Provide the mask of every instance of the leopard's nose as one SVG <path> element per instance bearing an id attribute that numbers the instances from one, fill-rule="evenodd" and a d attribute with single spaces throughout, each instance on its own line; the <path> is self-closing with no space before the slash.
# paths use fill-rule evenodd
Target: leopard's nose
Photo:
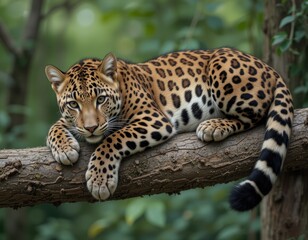
<path id="1" fill-rule="evenodd" d="M 85 127 L 84 128 L 91 133 L 93 133 L 96 129 L 98 127 L 96 124 L 95 126 Z"/>

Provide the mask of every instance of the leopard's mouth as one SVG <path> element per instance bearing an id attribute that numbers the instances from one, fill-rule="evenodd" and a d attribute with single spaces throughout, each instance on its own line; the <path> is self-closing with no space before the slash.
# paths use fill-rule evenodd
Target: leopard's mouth
<path id="1" fill-rule="evenodd" d="M 103 137 L 103 135 L 92 135 L 90 136 L 85 138 L 88 143 L 93 144 L 97 143 L 101 141 Z"/>

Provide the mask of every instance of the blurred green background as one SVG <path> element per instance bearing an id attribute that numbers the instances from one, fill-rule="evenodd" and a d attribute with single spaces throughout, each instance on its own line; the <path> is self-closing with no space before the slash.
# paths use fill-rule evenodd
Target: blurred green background
<path id="1" fill-rule="evenodd" d="M 69 7 L 60 7 L 42 19 L 37 43 L 32 48 L 34 52 L 28 81 L 26 102 L 23 107 L 14 106 L 15 111 L 21 111 L 25 116 L 25 124 L 15 127 L 9 132 L 4 131 L 10 123 L 10 109 L 6 102 L 7 92 L 11 85 L 10 73 L 13 62 L 13 56 L 0 43 L 0 148 L 10 147 L 14 148 L 40 146 L 45 145 L 45 139 L 49 128 L 59 117 L 55 96 L 44 73 L 44 66 L 51 63 L 64 71 L 81 58 L 90 57 L 102 58 L 111 51 L 120 58 L 135 62 L 143 61 L 167 52 L 183 49 L 210 48 L 225 46 L 234 47 L 262 58 L 263 1 L 259 0 L 176 0 L 161 0 L 145 1 L 139 0 L 125 1 L 115 0 L 111 1 L 95 0 L 93 1 L 67 1 L 75 4 Z M 23 209 L 21 215 L 25 228 L 20 229 L 26 239 L 72 240 L 77 239 L 193 239 L 258 239 L 260 226 L 257 210 L 252 212 L 239 214 L 230 210 L 227 201 L 230 183 L 209 188 L 190 190 L 174 196 L 162 195 L 110 202 L 91 204 L 86 203 L 64 204 L 59 206 L 43 205 Z M 0 20 L 14 40 L 17 47 L 27 44 L 19 40 L 30 10 L 30 0 L 0 0 Z M 0 209 L 0 239 L 6 239 L 8 234 L 5 227 L 11 212 L 5 209 Z M 52 0 L 44 2 L 43 14 L 64 1 Z"/>

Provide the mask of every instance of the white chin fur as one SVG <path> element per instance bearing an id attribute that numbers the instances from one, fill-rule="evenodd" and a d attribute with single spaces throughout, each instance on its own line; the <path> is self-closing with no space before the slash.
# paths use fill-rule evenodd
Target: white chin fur
<path id="1" fill-rule="evenodd" d="M 93 135 L 89 137 L 86 137 L 86 141 L 91 144 L 94 144 L 99 142 L 100 140 L 101 142 L 102 136 L 93 136 Z"/>

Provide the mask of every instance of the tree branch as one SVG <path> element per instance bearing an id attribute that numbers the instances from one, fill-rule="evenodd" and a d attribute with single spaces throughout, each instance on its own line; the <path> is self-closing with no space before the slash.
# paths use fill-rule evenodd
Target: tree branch
<path id="1" fill-rule="evenodd" d="M 41 19 L 44 19 L 48 17 L 52 14 L 58 10 L 63 8 L 69 11 L 74 8 L 79 4 L 86 0 L 78 0 L 74 1 L 70 0 L 66 0 L 62 2 L 51 7 L 46 13 L 41 15 Z"/>
<path id="2" fill-rule="evenodd" d="M 77 1 L 66 0 L 61 3 L 54 6 L 49 9 L 45 14 L 41 14 L 42 8 L 43 8 L 44 0 L 32 0 L 31 5 L 29 16 L 25 25 L 22 37 L 23 41 L 33 41 L 33 44 L 26 44 L 26 46 L 33 46 L 37 38 L 41 21 L 56 11 L 62 8 L 69 10 L 73 8 L 84 0 L 75 0 Z M 8 51 L 15 56 L 19 56 L 23 49 L 17 48 L 13 38 L 11 36 L 7 31 L 3 23 L 0 21 L 0 40 Z"/>
<path id="3" fill-rule="evenodd" d="M 177 193 L 183 190 L 200 187 L 210 186 L 219 183 L 224 183 L 244 177 L 248 175 L 258 157 L 264 135 L 264 126 L 260 126 L 249 131 L 231 137 L 221 142 L 205 144 L 198 140 L 194 133 L 179 134 L 166 143 L 131 157 L 123 161 L 120 171 L 120 179 L 117 191 L 111 199 L 121 199 L 145 195 L 150 195 L 160 193 Z M 15 207 L 30 206 L 42 203 L 60 204 L 65 202 L 94 201 L 86 188 L 84 175 L 90 155 L 96 147 L 83 144 L 79 161 L 73 166 L 63 166 L 54 161 L 49 150 L 45 147 L 27 149 L 5 150 L 0 151 L 0 207 Z M 292 137 L 285 165 L 283 171 L 295 171 L 301 169 L 308 169 L 308 108 L 296 111 Z"/>
<path id="4" fill-rule="evenodd" d="M 34 44 L 37 38 L 39 30 L 40 22 L 41 24 L 40 18 L 42 9 L 44 2 L 44 0 L 32 0 L 29 15 L 24 29 L 23 36 L 23 40 L 28 41 L 33 41 L 33 45 Z M 32 44 L 29 45 L 32 46 Z"/>
<path id="5" fill-rule="evenodd" d="M 9 34 L 5 28 L 5 27 L 1 21 L 0 24 L 0 39 L 7 51 L 8 51 L 12 54 L 16 56 L 18 56 L 20 54 L 20 50 L 17 48 L 15 43 L 13 39 L 10 34 Z"/>

